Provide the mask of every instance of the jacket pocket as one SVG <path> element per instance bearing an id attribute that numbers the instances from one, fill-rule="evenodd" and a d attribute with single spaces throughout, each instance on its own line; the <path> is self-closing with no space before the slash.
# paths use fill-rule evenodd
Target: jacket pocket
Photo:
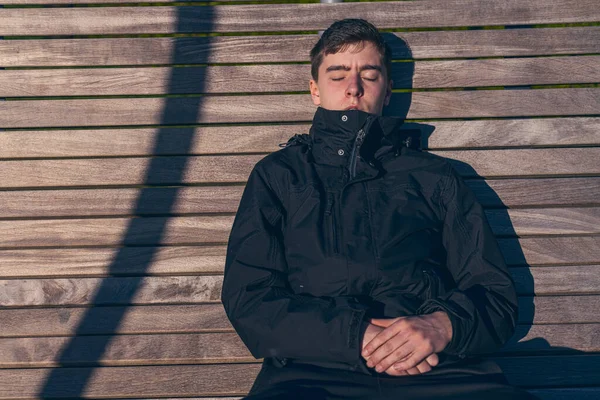
<path id="1" fill-rule="evenodd" d="M 327 236 L 328 250 L 330 254 L 339 254 L 338 241 L 338 233 L 336 217 L 335 212 L 335 200 L 334 193 L 328 191 L 327 196 L 327 201 L 325 213 L 325 221 Z"/>

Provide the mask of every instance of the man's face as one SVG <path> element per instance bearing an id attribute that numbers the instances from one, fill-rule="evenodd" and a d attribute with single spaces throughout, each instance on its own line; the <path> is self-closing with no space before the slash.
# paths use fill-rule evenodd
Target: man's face
<path id="1" fill-rule="evenodd" d="M 388 79 L 380 54 L 372 44 L 367 42 L 361 50 L 359 46 L 351 45 L 345 51 L 332 54 L 325 55 L 318 71 L 318 81 L 311 79 L 309 84 L 312 98 L 314 104 L 329 110 L 342 110 L 355 108 L 373 114 L 381 115 L 383 107 L 388 104 L 391 96 L 392 81 Z"/>

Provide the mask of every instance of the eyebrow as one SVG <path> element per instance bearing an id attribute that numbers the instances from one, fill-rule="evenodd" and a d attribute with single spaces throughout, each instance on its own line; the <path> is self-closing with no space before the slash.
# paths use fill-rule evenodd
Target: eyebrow
<path id="1" fill-rule="evenodd" d="M 326 70 L 326 72 L 337 71 L 343 70 L 344 71 L 349 71 L 350 67 L 346 65 L 331 65 L 333 66 L 329 66 Z M 359 73 L 365 70 L 376 70 L 380 72 L 382 72 L 382 68 L 380 66 L 374 65 L 364 65 L 359 69 Z"/>

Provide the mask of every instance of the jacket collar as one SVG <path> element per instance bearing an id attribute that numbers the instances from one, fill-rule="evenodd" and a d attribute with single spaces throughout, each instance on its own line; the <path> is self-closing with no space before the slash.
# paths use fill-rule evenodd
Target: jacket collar
<path id="1" fill-rule="evenodd" d="M 318 106 L 315 113 L 309 135 L 312 140 L 312 152 L 315 162 L 336 165 L 348 165 L 350 160 L 359 130 L 364 130 L 365 134 L 364 140 L 360 148 L 360 156 L 367 161 L 380 160 L 384 154 L 394 151 L 397 156 L 402 147 L 420 148 L 420 135 L 418 131 L 399 131 L 405 120 L 395 117 L 384 117 L 358 110 L 328 110 Z"/>

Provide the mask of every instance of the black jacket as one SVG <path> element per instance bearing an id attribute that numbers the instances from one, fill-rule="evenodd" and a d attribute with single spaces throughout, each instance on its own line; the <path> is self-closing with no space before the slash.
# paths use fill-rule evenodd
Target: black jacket
<path id="1" fill-rule="evenodd" d="M 419 138 L 399 130 L 402 120 L 391 117 L 380 117 L 357 110 L 333 111 L 318 108 L 309 135 L 295 135 L 282 150 L 272 153 L 257 163 L 250 175 L 229 238 L 222 295 L 223 305 L 232 324 L 255 358 L 271 357 L 284 363 L 289 360 L 365 370 L 360 354 L 360 342 L 369 318 L 388 318 L 446 310 L 452 323 L 453 337 L 443 353 L 455 359 L 496 350 L 511 337 L 516 321 L 517 299 L 513 283 L 480 204 L 446 159 L 419 150 Z"/>

